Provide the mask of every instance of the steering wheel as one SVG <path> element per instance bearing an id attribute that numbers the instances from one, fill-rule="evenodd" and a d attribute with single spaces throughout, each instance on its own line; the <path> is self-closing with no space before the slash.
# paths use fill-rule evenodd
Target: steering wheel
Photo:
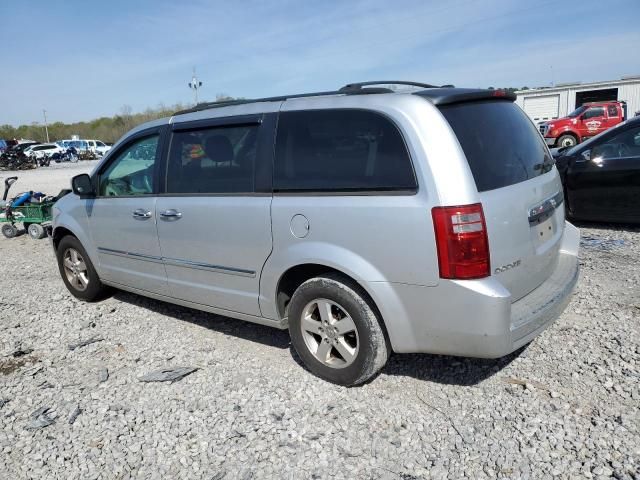
<path id="1" fill-rule="evenodd" d="M 632 152 L 631 151 L 628 145 L 624 144 L 625 143 L 622 143 L 618 144 L 618 157 L 623 157 L 630 156 Z"/>
<path id="2" fill-rule="evenodd" d="M 105 196 L 120 196 L 128 194 L 130 189 L 128 183 L 122 179 L 113 179 L 109 180 L 105 188 Z"/>
<path id="3" fill-rule="evenodd" d="M 152 187 L 150 175 L 145 175 L 147 174 L 143 175 L 143 183 L 145 191 L 144 193 L 150 193 L 153 191 L 153 187 Z"/>

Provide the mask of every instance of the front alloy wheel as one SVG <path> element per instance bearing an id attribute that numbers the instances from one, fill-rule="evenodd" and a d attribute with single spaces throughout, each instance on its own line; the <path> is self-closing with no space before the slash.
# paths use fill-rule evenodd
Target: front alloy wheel
<path id="1" fill-rule="evenodd" d="M 79 299 L 90 302 L 99 300 L 103 298 L 109 293 L 110 289 L 103 285 L 86 251 L 78 239 L 70 234 L 61 239 L 57 247 L 56 255 L 58 262 L 59 271 L 63 281 L 69 292 L 74 296 Z"/>
<path id="2" fill-rule="evenodd" d="M 89 278 L 86 264 L 81 254 L 75 248 L 69 248 L 64 252 L 63 265 L 67 280 L 72 287 L 81 292 L 86 290 L 89 284 Z"/>

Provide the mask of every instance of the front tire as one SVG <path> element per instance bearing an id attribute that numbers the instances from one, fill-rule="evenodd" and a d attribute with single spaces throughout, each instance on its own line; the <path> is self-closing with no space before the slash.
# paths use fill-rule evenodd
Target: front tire
<path id="1" fill-rule="evenodd" d="M 109 289 L 101 282 L 97 273 L 88 255 L 79 240 L 75 237 L 69 235 L 62 238 L 58 246 L 56 253 L 60 273 L 64 283 L 71 294 L 77 298 L 88 302 L 92 302 L 103 299 L 108 293 Z"/>
<path id="2" fill-rule="evenodd" d="M 288 307 L 289 330 L 293 346 L 300 357 L 312 373 L 328 381 L 345 386 L 357 385 L 365 382 L 379 372 L 389 358 L 390 350 L 381 322 L 371 301 L 361 288 L 349 279 L 339 275 L 327 275 L 310 279 L 299 286 L 293 295 Z"/>
<path id="3" fill-rule="evenodd" d="M 563 135 L 558 138 L 557 144 L 558 148 L 567 147 L 572 147 L 576 145 L 577 143 L 577 139 L 572 135 Z"/>

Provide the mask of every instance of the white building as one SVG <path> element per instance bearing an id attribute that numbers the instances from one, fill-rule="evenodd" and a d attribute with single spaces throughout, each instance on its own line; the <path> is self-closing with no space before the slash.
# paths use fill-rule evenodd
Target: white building
<path id="1" fill-rule="evenodd" d="M 560 84 L 555 87 L 516 91 L 517 97 L 516 102 L 530 117 L 536 123 L 566 116 L 582 104 L 590 102 L 618 100 L 627 102 L 627 118 L 633 117 L 636 112 L 640 112 L 640 75 L 617 80 L 587 83 L 580 83 Z"/>

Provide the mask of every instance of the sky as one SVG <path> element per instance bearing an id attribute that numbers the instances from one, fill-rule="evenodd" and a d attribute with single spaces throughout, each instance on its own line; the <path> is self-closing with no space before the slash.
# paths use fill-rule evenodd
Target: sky
<path id="1" fill-rule="evenodd" d="M 0 124 L 20 125 L 41 122 L 46 108 L 49 122 L 88 120 L 120 112 L 126 104 L 136 113 L 152 106 L 193 103 L 193 93 L 188 87 L 194 66 L 203 85 L 199 93 L 200 100 L 214 100 L 218 93 L 248 98 L 336 89 L 349 82 L 380 79 L 407 80 L 472 87 L 536 87 L 567 82 L 609 80 L 640 73 L 640 0 L 405 0 L 320 0 L 220 1 L 110 0 L 106 1 L 66 0 L 0 0 Z"/>

